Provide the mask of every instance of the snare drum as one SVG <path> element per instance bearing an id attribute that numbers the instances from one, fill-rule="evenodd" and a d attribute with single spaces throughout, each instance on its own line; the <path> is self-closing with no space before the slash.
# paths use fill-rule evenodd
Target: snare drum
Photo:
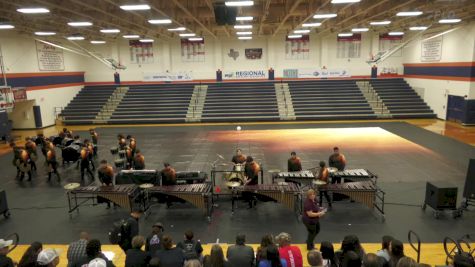
<path id="1" fill-rule="evenodd" d="M 124 168 L 125 166 L 125 160 L 123 159 L 118 159 L 114 161 L 115 166 L 118 168 Z"/>
<path id="2" fill-rule="evenodd" d="M 111 147 L 110 150 L 111 154 L 114 155 L 118 153 L 118 147 Z"/>
<path id="3" fill-rule="evenodd" d="M 119 150 L 118 153 L 120 158 L 124 159 L 126 156 L 126 150 Z"/>
<path id="4" fill-rule="evenodd" d="M 236 164 L 234 167 L 234 171 L 239 171 L 239 172 L 244 170 L 243 165 L 241 164 Z"/>

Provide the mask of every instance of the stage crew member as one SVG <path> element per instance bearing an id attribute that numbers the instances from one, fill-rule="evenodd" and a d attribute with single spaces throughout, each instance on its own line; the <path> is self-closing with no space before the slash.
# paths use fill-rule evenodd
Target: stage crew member
<path id="1" fill-rule="evenodd" d="M 239 147 L 236 151 L 236 153 L 232 158 L 232 160 L 231 160 L 234 165 L 240 164 L 244 164 L 246 161 L 246 156 L 242 154 L 241 148 L 240 150 Z"/>
<path id="2" fill-rule="evenodd" d="M 58 162 L 57 162 L 55 150 L 53 145 L 49 142 L 47 142 L 46 146 L 48 149 L 47 153 L 46 154 L 47 163 L 50 169 L 49 168 L 48 177 L 48 182 L 49 180 L 50 182 L 52 173 L 55 173 L 57 177 L 58 181 L 60 181 L 60 176 L 57 170 Z"/>
<path id="3" fill-rule="evenodd" d="M 320 169 L 316 178 L 316 179 L 324 182 L 327 184 L 328 184 L 330 180 L 329 177 L 329 172 L 324 161 L 320 161 L 319 165 L 320 167 Z M 332 207 L 332 205 L 330 197 L 328 193 L 325 189 L 324 186 L 322 190 L 319 190 L 319 205 L 322 206 L 323 197 L 324 195 L 326 199 L 329 207 Z"/>
<path id="4" fill-rule="evenodd" d="M 302 171 L 302 167 L 300 158 L 298 156 L 297 158 L 296 152 L 291 152 L 291 158 L 288 159 L 288 172 L 291 172 Z"/>
<path id="5" fill-rule="evenodd" d="M 320 230 L 319 218 L 325 215 L 325 211 L 320 208 L 316 201 L 316 194 L 314 190 L 310 189 L 307 193 L 307 197 L 304 203 L 304 210 L 302 220 L 308 232 L 306 241 L 307 245 L 307 250 L 311 250 L 314 249 L 314 240 Z"/>
<path id="6" fill-rule="evenodd" d="M 97 149 L 98 140 L 98 136 L 97 132 L 93 129 L 92 128 L 89 130 L 93 146 L 94 153 L 93 154 L 94 157 L 97 157 L 97 153 L 98 147 Z"/>
<path id="7" fill-rule="evenodd" d="M 247 156 L 246 160 L 245 169 L 245 174 L 247 178 L 246 185 L 257 185 L 258 183 L 258 178 L 260 170 L 260 167 L 258 163 L 254 161 L 252 157 L 251 156 Z"/>
<path id="8" fill-rule="evenodd" d="M 329 166 L 338 169 L 338 171 L 343 171 L 345 168 L 347 162 L 345 157 L 341 152 L 340 154 L 339 149 L 338 147 L 334 147 L 333 149 L 334 153 L 329 157 Z M 341 178 L 339 177 L 334 177 L 335 179 L 331 182 L 335 183 L 339 183 L 341 182 Z"/>
<path id="9" fill-rule="evenodd" d="M 94 180 L 94 176 L 92 172 L 89 167 L 90 161 L 90 153 L 91 153 L 87 146 L 88 145 L 84 145 L 81 150 L 80 153 L 80 164 L 81 180 L 84 180 L 84 170 L 86 170 L 91 180 Z"/>
<path id="10" fill-rule="evenodd" d="M 111 186 L 113 185 L 114 173 L 113 167 L 107 163 L 107 160 L 101 160 L 100 165 L 98 169 L 98 177 L 100 182 L 102 186 Z M 107 207 L 109 210 L 110 206 L 110 201 L 104 198 L 98 197 L 98 203 L 107 203 Z"/>
<path id="11" fill-rule="evenodd" d="M 134 163 L 134 169 L 138 170 L 142 170 L 146 168 L 145 167 L 144 157 L 141 153 L 140 150 L 136 150 L 135 157 L 134 155 L 134 160 L 133 165 Z"/>
<path id="12" fill-rule="evenodd" d="M 169 163 L 164 163 L 164 170 L 163 168 L 161 172 L 162 178 L 162 185 L 175 185 L 176 183 L 176 172 L 174 168 L 173 169 Z"/>
<path id="13" fill-rule="evenodd" d="M 26 139 L 25 148 L 27 152 L 30 159 L 31 169 L 36 171 L 37 170 L 36 163 L 35 163 L 38 157 L 37 154 L 37 147 L 36 143 L 32 141 L 30 137 L 27 137 Z"/>

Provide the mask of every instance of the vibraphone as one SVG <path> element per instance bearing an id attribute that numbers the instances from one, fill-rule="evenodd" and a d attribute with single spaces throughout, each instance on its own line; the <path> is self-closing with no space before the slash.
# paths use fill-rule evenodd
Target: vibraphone
<path id="1" fill-rule="evenodd" d="M 357 182 L 352 182 L 337 184 L 328 184 L 323 186 L 317 187 L 320 194 L 324 191 L 346 195 L 356 202 L 359 202 L 365 205 L 372 210 L 375 209 L 384 215 L 384 192 L 376 186 L 376 184 L 372 181 L 361 181 Z"/>
<path id="2" fill-rule="evenodd" d="M 312 182 L 315 178 L 315 176 L 311 171 L 305 170 L 306 171 L 288 172 L 282 172 L 274 173 L 272 176 L 272 182 L 275 183 L 275 179 L 284 179 L 286 183 L 287 182 L 290 182 L 300 184 L 311 184 Z"/>
<path id="3" fill-rule="evenodd" d="M 80 187 L 67 192 L 68 198 L 69 210 L 69 214 L 75 210 L 79 210 L 79 207 L 89 201 L 92 201 L 92 205 L 97 205 L 97 197 L 100 197 L 112 202 L 121 207 L 130 211 L 132 210 L 135 204 L 140 204 L 142 205 L 140 197 L 141 196 L 139 188 L 135 185 L 117 185 L 113 186 L 90 186 Z M 83 200 L 79 202 L 78 200 Z"/>
<path id="4" fill-rule="evenodd" d="M 364 169 L 348 169 L 343 171 L 339 171 L 329 174 L 333 177 L 337 177 L 342 178 L 346 180 L 357 181 L 376 179 L 378 177 L 372 173 L 368 170 Z"/>
<path id="5" fill-rule="evenodd" d="M 209 183 L 202 183 L 200 184 L 185 184 L 181 185 L 161 186 L 156 186 L 146 189 L 146 194 L 148 194 L 152 197 L 155 195 L 161 195 L 172 196 L 183 200 L 204 211 L 210 220 L 213 206 L 212 201 L 212 185 Z"/>
<path id="6" fill-rule="evenodd" d="M 159 172 L 156 170 L 122 170 L 117 174 L 116 179 L 116 184 L 139 184 L 137 185 L 148 183 L 152 184 L 157 185 L 159 184 L 160 180 Z"/>
<path id="7" fill-rule="evenodd" d="M 289 183 L 285 185 L 272 184 L 268 184 L 248 185 L 236 187 L 233 190 L 232 207 L 232 211 L 234 211 L 235 205 L 235 201 L 239 196 L 239 194 L 246 193 L 251 193 L 258 196 L 256 197 L 262 201 L 274 201 L 283 205 L 287 208 L 295 212 L 299 216 L 302 210 L 302 198 L 301 191 L 298 185 L 293 183 Z M 260 198 L 259 196 L 263 196 L 265 198 Z"/>

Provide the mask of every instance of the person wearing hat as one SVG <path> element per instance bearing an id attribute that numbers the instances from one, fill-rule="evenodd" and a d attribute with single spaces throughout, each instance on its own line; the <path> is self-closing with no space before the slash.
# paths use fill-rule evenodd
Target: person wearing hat
<path id="1" fill-rule="evenodd" d="M 13 241 L 12 240 L 8 240 L 0 239 L 0 267 L 14 267 L 15 265 L 12 259 L 6 255 L 9 253 L 9 245 L 10 247 L 13 243 Z"/>
<path id="2" fill-rule="evenodd" d="M 150 255 L 154 255 L 156 251 L 163 249 L 162 241 L 164 229 L 162 223 L 158 222 L 152 226 L 152 233 L 146 238 L 145 249 L 146 252 L 149 252 Z"/>
<path id="3" fill-rule="evenodd" d="M 52 249 L 43 249 L 38 255 L 37 262 L 39 266 L 41 266 L 54 267 L 58 265 L 60 261 L 59 254 L 56 250 Z"/>

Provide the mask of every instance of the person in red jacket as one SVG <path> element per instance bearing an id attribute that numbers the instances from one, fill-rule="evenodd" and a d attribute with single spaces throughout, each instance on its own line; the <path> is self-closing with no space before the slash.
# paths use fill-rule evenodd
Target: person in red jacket
<path id="1" fill-rule="evenodd" d="M 303 267 L 303 263 L 302 254 L 299 248 L 296 246 L 291 245 L 291 238 L 290 234 L 284 232 L 275 237 L 276 240 L 279 245 L 279 251 L 280 257 L 286 261 L 287 265 L 287 267 Z"/>

